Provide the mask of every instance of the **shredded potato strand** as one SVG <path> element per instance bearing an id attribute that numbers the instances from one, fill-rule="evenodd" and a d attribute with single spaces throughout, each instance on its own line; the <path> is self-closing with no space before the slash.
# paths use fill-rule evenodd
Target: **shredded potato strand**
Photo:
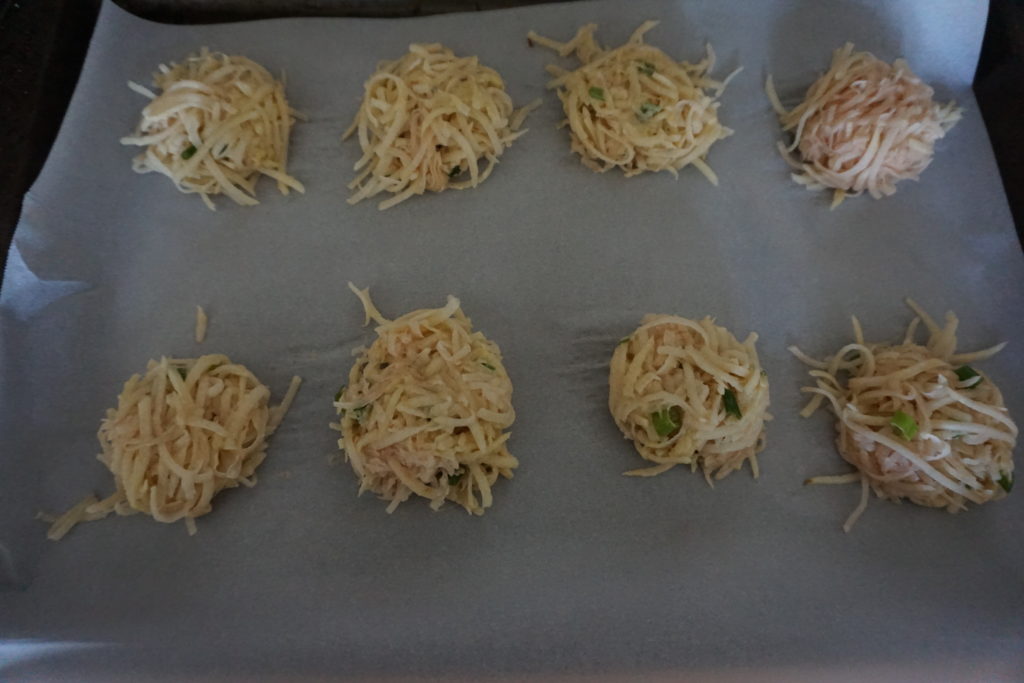
<path id="1" fill-rule="evenodd" d="M 505 447 L 515 415 L 511 402 L 512 388 L 497 346 L 473 329 L 455 297 L 451 297 L 444 308 L 417 310 L 392 321 L 384 319 L 370 301 L 368 290 L 358 290 L 351 286 L 363 302 L 368 318 L 377 321 L 377 338 L 368 349 L 358 349 L 359 357 L 349 374 L 348 383 L 335 403 L 341 419 L 335 427 L 343 434 L 338 443 L 360 480 L 360 492 L 370 490 L 389 502 L 388 513 L 413 494 L 429 499 L 432 509 L 439 509 L 447 499 L 460 505 L 472 514 L 481 515 L 492 503 L 492 488 L 499 476 L 511 478 L 518 462 Z"/>
<path id="2" fill-rule="evenodd" d="M 908 304 L 918 313 L 900 344 L 860 343 L 847 345 L 821 361 L 815 361 L 793 347 L 789 350 L 813 367 L 814 385 L 803 390 L 816 396 L 802 414 L 809 417 L 824 399 L 837 418 L 837 448 L 841 456 L 858 470 L 855 477 L 814 477 L 808 483 L 861 482 L 880 498 L 898 501 L 905 499 L 922 506 L 943 508 L 952 513 L 966 508 L 968 502 L 980 504 L 1006 496 L 1002 482 L 1012 482 L 1013 464 L 1012 453 L 1019 431 L 1006 410 L 1000 390 L 987 374 L 962 381 L 957 376 L 956 334 L 958 319 L 948 312 L 944 326 L 939 327 L 909 299 Z M 909 439 L 891 424 L 897 410 L 913 419 L 917 432 Z M 912 340 L 922 317 L 931 331 L 924 346 Z M 866 495 L 844 527 L 848 532 L 866 504 Z M 1001 346 L 971 355 L 976 358 L 991 357 Z"/>
<path id="3" fill-rule="evenodd" d="M 304 192 L 303 184 L 286 173 L 290 130 L 296 116 L 285 99 L 283 83 L 274 79 L 266 69 L 245 57 L 213 53 L 204 48 L 196 55 L 190 56 L 180 64 L 162 65 L 153 79 L 162 92 L 158 96 L 130 82 L 133 90 L 153 99 L 143 110 L 141 120 L 134 135 L 122 138 L 120 143 L 147 148 L 132 163 L 137 173 L 158 172 L 170 178 L 182 193 L 198 193 L 210 209 L 216 209 L 210 196 L 224 194 L 240 205 L 256 205 L 255 184 L 259 174 L 274 178 L 281 193 L 286 194 L 292 189 Z"/>
<path id="4" fill-rule="evenodd" d="M 562 58 L 574 53 L 582 65 L 572 72 L 551 65 L 548 70 L 555 77 L 547 86 L 558 91 L 570 132 L 572 150 L 579 154 L 583 164 L 598 173 L 619 167 L 627 177 L 650 171 L 667 171 L 674 174 L 691 164 L 717 186 L 718 179 L 704 160 L 714 142 L 733 134 L 718 121 L 718 98 L 735 72 L 722 82 L 707 76 L 714 64 L 714 55 L 709 45 L 706 58 L 697 63 L 677 62 L 657 48 L 644 43 L 643 36 L 659 22 L 647 21 L 636 30 L 626 44 L 612 50 L 603 49 L 594 38 L 596 24 L 587 24 L 566 44 L 529 32 L 529 41 L 555 50 Z"/>
<path id="5" fill-rule="evenodd" d="M 393 196 L 378 203 L 379 209 L 384 210 L 425 191 L 441 192 L 446 189 L 463 189 L 475 187 L 488 177 L 504 151 L 527 130 L 520 128 L 527 113 L 539 104 L 539 100 L 516 111 L 501 78 L 496 71 L 480 64 L 477 57 L 459 57 L 440 44 L 412 44 L 408 54 L 397 60 L 382 62 L 364 86 L 364 98 L 355 119 L 344 135 L 345 139 L 356 133 L 363 154 L 354 167 L 359 174 L 348 186 L 356 192 L 347 200 L 351 205 L 386 191 Z"/>
<path id="6" fill-rule="evenodd" d="M 256 470 L 266 457 L 267 439 L 280 421 L 273 414 L 288 406 L 268 408 L 270 392 L 246 367 L 232 363 L 227 356 L 213 354 L 194 359 L 163 358 L 149 362 L 146 374 L 133 376 L 125 383 L 116 408 L 109 409 L 97 434 L 103 451 L 98 457 L 113 473 L 117 492 L 99 503 L 91 497 L 78 504 L 54 523 L 48 536 L 57 541 L 77 523 L 102 518 L 113 512 L 122 515 L 142 512 L 161 522 L 185 521 L 190 534 L 195 533 L 194 519 L 211 511 L 213 497 L 224 488 L 256 484 Z M 286 399 L 289 404 L 300 382 L 294 377 Z"/>
<path id="7" fill-rule="evenodd" d="M 785 131 L 794 135 L 791 144 L 778 146 L 782 155 L 795 170 L 793 177 L 796 182 L 812 190 L 833 189 L 833 209 L 847 197 L 867 192 L 876 199 L 893 194 L 899 181 L 918 178 L 932 161 L 935 142 L 961 119 L 961 110 L 952 102 L 943 105 L 933 102 L 934 90 L 916 76 L 904 60 L 898 58 L 891 65 L 866 52 L 854 52 L 852 42 L 834 52 L 829 70 L 812 84 L 801 103 L 788 111 L 781 105 L 770 76 L 766 83 L 766 91 Z"/>
<path id="8" fill-rule="evenodd" d="M 205 340 L 208 327 L 208 317 L 203 307 L 197 305 L 196 310 L 196 321 L 194 338 L 196 343 L 201 343 Z"/>
<path id="9" fill-rule="evenodd" d="M 609 407 L 615 422 L 645 460 L 655 463 L 654 467 L 626 472 L 636 476 L 653 476 L 680 464 L 702 469 L 708 482 L 725 477 L 749 461 L 753 472 L 757 476 L 756 454 L 765 447 L 764 422 L 770 420 L 768 378 L 761 368 L 755 346 L 757 335 L 752 333 L 742 344 L 726 329 L 716 325 L 711 317 L 696 321 L 669 315 L 647 315 L 636 332 L 617 346 L 611 361 Z M 668 415 L 678 423 L 670 433 L 658 433 L 657 414 Z M 735 397 L 740 417 L 729 413 L 724 402 L 727 390 Z"/>

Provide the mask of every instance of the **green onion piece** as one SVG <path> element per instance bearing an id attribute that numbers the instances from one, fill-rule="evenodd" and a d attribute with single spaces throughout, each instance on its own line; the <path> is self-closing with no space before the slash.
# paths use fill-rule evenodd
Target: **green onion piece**
<path id="1" fill-rule="evenodd" d="M 463 468 L 459 468 L 456 472 L 448 476 L 448 484 L 451 486 L 455 485 L 461 480 L 465 473 L 465 471 Z"/>
<path id="2" fill-rule="evenodd" d="M 601 101 L 605 101 L 605 97 L 603 88 L 597 87 L 589 87 L 589 93 L 592 98 Z"/>
<path id="3" fill-rule="evenodd" d="M 636 117 L 642 121 L 646 121 L 656 114 L 661 111 L 662 107 L 661 106 L 648 101 L 643 103 L 640 107 Z"/>
<path id="4" fill-rule="evenodd" d="M 726 388 L 723 393 L 723 405 L 726 413 L 733 416 L 738 419 L 742 418 L 742 413 L 739 407 L 735 394 L 733 390 Z"/>
<path id="5" fill-rule="evenodd" d="M 343 393 L 345 389 L 345 385 L 342 385 L 336 393 L 334 397 L 334 401 L 336 402 L 340 401 Z"/>
<path id="6" fill-rule="evenodd" d="M 643 61 L 638 64 L 638 70 L 643 74 L 649 76 L 653 75 L 655 69 L 654 65 L 645 61 Z"/>
<path id="7" fill-rule="evenodd" d="M 366 417 L 369 413 L 372 406 L 369 403 L 360 407 L 356 408 L 352 410 L 354 416 L 357 421 L 363 422 Z"/>
<path id="8" fill-rule="evenodd" d="M 681 428 L 682 416 L 682 412 L 679 406 L 665 407 L 660 411 L 651 414 L 651 419 L 656 432 L 661 437 L 669 437 L 674 435 Z"/>
<path id="9" fill-rule="evenodd" d="M 493 371 L 497 371 L 496 370 L 495 366 L 494 366 L 489 363 L 481 361 L 481 365 L 489 370 Z"/>
<path id="10" fill-rule="evenodd" d="M 459 175 L 462 171 L 460 166 L 457 165 L 452 168 L 448 174 L 449 178 L 454 178 Z"/>
<path id="11" fill-rule="evenodd" d="M 183 380 L 187 378 L 188 370 L 184 368 L 177 368 L 177 370 L 179 374 Z"/>
<path id="12" fill-rule="evenodd" d="M 976 377 L 981 377 L 980 374 L 968 365 L 963 365 L 955 370 L 955 373 L 960 382 L 964 382 Z M 983 378 L 972 384 L 969 388 L 977 387 L 983 380 Z"/>
<path id="13" fill-rule="evenodd" d="M 916 422 L 912 417 L 901 411 L 896 411 L 890 420 L 890 424 L 897 433 L 904 439 L 908 441 L 912 440 L 918 432 L 918 426 Z"/>
<path id="14" fill-rule="evenodd" d="M 182 159 L 188 160 L 197 152 L 197 148 L 193 145 L 191 145 L 183 151 L 181 155 Z"/>
<path id="15" fill-rule="evenodd" d="M 631 336 L 625 336 L 619 340 L 617 345 L 619 345 L 630 342 Z"/>
<path id="16" fill-rule="evenodd" d="M 1001 476 L 997 483 L 1008 493 L 1012 490 L 1014 481 L 1012 475 L 1008 473 L 1001 473 Z"/>
<path id="17" fill-rule="evenodd" d="M 767 371 L 763 369 L 760 372 L 761 377 L 767 378 L 768 376 Z"/>

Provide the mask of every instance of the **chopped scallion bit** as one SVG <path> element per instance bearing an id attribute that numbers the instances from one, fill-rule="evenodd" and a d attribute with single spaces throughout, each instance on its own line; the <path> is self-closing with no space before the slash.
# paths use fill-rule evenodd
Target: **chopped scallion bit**
<path id="1" fill-rule="evenodd" d="M 681 429 L 682 413 L 680 406 L 670 406 L 651 414 L 652 423 L 658 436 L 663 437 L 671 437 Z"/>
<path id="2" fill-rule="evenodd" d="M 604 89 L 596 86 L 589 87 L 589 93 L 592 98 L 601 101 L 605 101 Z"/>
<path id="3" fill-rule="evenodd" d="M 638 70 L 643 74 L 649 76 L 653 75 L 655 69 L 654 65 L 645 61 L 643 61 L 638 64 Z"/>
<path id="4" fill-rule="evenodd" d="M 485 362 L 481 361 L 481 365 L 489 370 L 494 371 L 496 371 L 496 367 L 487 362 Z"/>
<path id="5" fill-rule="evenodd" d="M 193 145 L 191 145 L 183 151 L 181 155 L 182 159 L 188 160 L 197 152 L 197 148 Z"/>
<path id="6" fill-rule="evenodd" d="M 334 401 L 336 402 L 340 401 L 343 393 L 345 389 L 345 385 L 342 385 L 336 393 L 334 397 Z"/>
<path id="7" fill-rule="evenodd" d="M 738 419 L 742 418 L 742 413 L 739 407 L 735 394 L 732 389 L 726 388 L 723 393 L 723 405 L 726 413 L 733 416 Z"/>
<path id="8" fill-rule="evenodd" d="M 454 178 L 462 173 L 461 166 L 457 165 L 452 168 L 448 174 L 449 178 Z"/>
<path id="9" fill-rule="evenodd" d="M 1011 474 L 1007 473 L 1001 473 L 1001 476 L 997 483 L 1008 493 L 1012 491 L 1013 485 L 1013 478 Z"/>
<path id="10" fill-rule="evenodd" d="M 642 121 L 646 121 L 662 110 L 662 106 L 647 101 L 642 104 L 638 110 L 637 117 Z"/>
<path id="11" fill-rule="evenodd" d="M 631 336 L 625 336 L 618 341 L 618 345 L 619 345 L 630 342 Z"/>
<path id="12" fill-rule="evenodd" d="M 900 437 L 908 441 L 912 440 L 918 432 L 918 426 L 916 422 L 912 417 L 901 411 L 896 411 L 890 420 L 890 424 Z"/>
<path id="13" fill-rule="evenodd" d="M 363 422 L 366 417 L 369 413 L 371 409 L 371 404 L 367 404 L 357 408 L 354 408 L 352 411 L 353 415 L 358 422 Z"/>
<path id="14" fill-rule="evenodd" d="M 971 384 L 969 388 L 977 387 L 983 380 L 978 372 L 966 364 L 954 370 L 959 381 L 964 382 L 972 379 L 978 376 L 979 380 Z"/>

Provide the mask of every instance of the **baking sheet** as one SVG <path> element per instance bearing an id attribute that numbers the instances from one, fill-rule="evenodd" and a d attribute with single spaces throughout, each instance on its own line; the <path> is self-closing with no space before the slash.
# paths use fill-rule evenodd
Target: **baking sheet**
<path id="1" fill-rule="evenodd" d="M 901 299 L 910 294 L 935 315 L 957 310 L 965 349 L 1010 340 L 1008 350 L 982 366 L 999 380 L 1012 415 L 1024 416 L 1024 371 L 1016 351 L 1024 332 L 1024 264 L 981 118 L 970 90 L 988 8 L 981 2 L 658 2 L 568 4 L 404 20 L 284 20 L 190 27 L 149 24 L 105 3 L 75 96 L 43 173 L 27 197 L 0 296 L 0 582 L 0 671 L 6 676 L 72 673 L 76 676 L 463 675 L 593 672 L 841 670 L 849 666 L 992 665 L 1005 674 L 1024 667 L 1024 495 L 957 515 L 875 501 L 850 536 L 839 527 L 858 499 L 856 487 L 802 487 L 805 477 L 842 471 L 829 418 L 799 419 L 805 370 L 784 348 L 793 342 L 820 356 L 850 338 L 849 314 L 858 314 L 870 339 L 897 338 L 910 316 Z M 371 338 L 347 280 L 369 287 L 386 316 L 441 303 L 455 293 L 478 328 L 500 344 L 514 383 L 517 414 L 510 448 L 523 464 L 483 519 L 411 502 L 389 517 L 380 501 L 363 496 L 348 466 L 333 466 L 332 396 L 348 372 L 352 349 Z M 36 510 L 61 511 L 87 493 L 110 491 L 110 476 L 95 459 L 97 423 L 127 377 L 153 357 L 217 352 L 244 363 L 280 396 L 292 373 L 306 378 L 295 404 L 273 441 L 256 489 L 224 492 L 195 535 L 138 516 L 84 525 L 57 544 L 46 541 Z M 714 316 L 741 338 L 754 329 L 772 384 L 773 414 L 759 482 L 740 472 L 711 488 L 681 468 L 647 481 L 620 476 L 640 461 L 606 413 L 606 367 L 615 343 L 649 311 Z M 421 197 L 380 214 L 373 203 L 344 204 L 358 144 L 338 142 L 376 61 L 400 55 L 413 42 L 442 42 L 499 70 L 517 104 L 543 94 L 544 104 L 491 178 L 476 190 Z M 586 21 L 598 22 L 601 43 L 619 44 L 647 17 L 663 20 L 648 40 L 678 58 L 698 59 L 709 39 L 719 55 L 719 75 L 744 66 L 722 99 L 721 119 L 737 132 L 709 153 L 722 185 L 713 189 L 695 170 L 625 179 L 619 173 L 593 174 L 570 155 L 557 98 L 543 89 L 553 52 L 525 45 L 528 28 L 564 40 Z M 254 209 L 219 200 L 215 214 L 156 175 L 136 176 L 117 137 L 131 131 L 144 101 L 124 85 L 202 46 L 246 55 L 287 76 L 289 100 L 310 118 L 294 127 L 291 170 L 308 192 L 283 198 L 265 181 Z M 905 55 L 918 73 L 965 110 L 923 177 L 882 202 L 859 197 L 830 213 L 827 197 L 796 187 L 773 147 L 779 131 L 761 86 L 770 71 L 785 101 L 794 102 L 847 39 L 887 59 Z M 195 304 L 212 316 L 206 343 L 191 343 Z"/>

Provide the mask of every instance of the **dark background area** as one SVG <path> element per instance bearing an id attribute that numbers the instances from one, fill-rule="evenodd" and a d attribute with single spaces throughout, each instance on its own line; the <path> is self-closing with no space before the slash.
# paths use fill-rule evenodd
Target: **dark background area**
<path id="1" fill-rule="evenodd" d="M 78 77 L 98 12 L 101 0 L 0 0 L 0 179 L 0 256 L 4 260 L 20 211 L 22 198 L 39 172 L 56 135 Z M 1024 118 L 1024 0 L 992 0 L 980 62 L 973 87 L 990 135 L 1019 236 L 1024 240 L 1024 138 L 1019 129 Z M 454 11 L 480 10 L 539 3 L 544 0 L 116 0 L 121 7 L 148 19 L 176 23 L 202 23 L 286 16 L 413 16 Z"/>

